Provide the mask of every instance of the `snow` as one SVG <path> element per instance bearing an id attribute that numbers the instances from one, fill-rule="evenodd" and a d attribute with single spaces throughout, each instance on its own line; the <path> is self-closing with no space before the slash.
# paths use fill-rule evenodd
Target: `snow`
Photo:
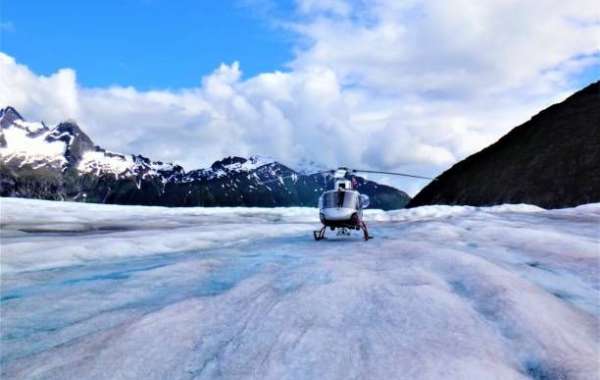
<path id="1" fill-rule="evenodd" d="M 174 170 L 174 165 L 169 163 L 155 162 L 145 163 L 142 161 L 136 161 L 134 156 L 130 155 L 125 155 L 108 151 L 86 151 L 83 155 L 77 166 L 77 170 L 82 173 L 90 173 L 96 175 L 111 174 L 118 178 L 135 176 L 139 169 L 142 173 L 142 178 L 149 176 L 158 176 L 162 172 L 168 172 Z M 166 182 L 167 178 L 163 178 L 163 181 Z"/>
<path id="2" fill-rule="evenodd" d="M 202 178 L 210 180 L 217 178 L 221 178 L 226 177 L 232 173 L 247 173 L 258 179 L 259 179 L 256 173 L 249 174 L 250 173 L 257 169 L 270 164 L 275 163 L 274 159 L 266 156 L 256 155 L 252 155 L 243 162 L 236 162 L 222 166 L 222 168 L 212 168 L 199 169 L 189 173 L 181 180 L 184 182 L 191 182 L 198 178 Z M 271 169 L 269 172 L 272 175 L 277 175 L 277 173 Z"/>
<path id="3" fill-rule="evenodd" d="M 124 156 L 114 154 L 109 155 L 101 151 L 86 151 L 82 156 L 77 167 L 77 170 L 83 173 L 90 173 L 98 175 L 105 173 L 115 174 L 115 179 L 127 173 L 131 175 L 135 164 L 135 163 L 130 155 Z"/>
<path id="4" fill-rule="evenodd" d="M 12 125 L 2 130 L 6 143 L 4 147 L 0 146 L 0 158 L 5 162 L 9 162 L 13 160 L 17 160 L 20 166 L 27 165 L 47 164 L 59 168 L 67 162 L 64 156 L 66 149 L 66 144 L 62 141 L 46 141 L 45 139 L 48 133 L 34 134 L 30 132 L 35 132 L 44 127 L 40 127 L 41 123 L 28 123 L 21 120 L 15 120 L 14 124 L 19 124 L 22 128 Z"/>
<path id="5" fill-rule="evenodd" d="M 251 155 L 245 162 L 241 163 L 235 163 L 223 166 L 230 171 L 247 172 L 255 170 L 258 168 L 276 162 L 273 158 L 265 156 L 257 155 Z M 216 175 L 221 176 L 221 172 Z M 225 175 L 224 171 L 222 174 Z"/>
<path id="6" fill-rule="evenodd" d="M 1 198 L 1 358 L 2 378 L 169 379 L 208 378 L 304 379 L 395 378 L 420 379 L 443 378 L 486 379 L 597 379 L 600 366 L 600 203 L 560 210 L 545 210 L 529 205 L 506 205 L 489 208 L 434 206 L 388 212 L 369 210 L 365 213 L 375 239 L 364 243 L 358 234 L 340 238 L 328 230 L 328 240 L 315 243 L 310 232 L 318 226 L 318 213 L 312 208 L 170 208 L 98 205 Z"/>
<path id="7" fill-rule="evenodd" d="M 163 171 L 167 172 L 170 171 L 174 170 L 174 165 L 170 163 L 154 162 L 152 162 L 149 166 L 154 172 Z"/>
<path id="8" fill-rule="evenodd" d="M 1 130 L 0 134 L 7 143 L 4 147 L 0 146 L 0 161 L 7 163 L 15 163 L 20 166 L 30 165 L 35 169 L 46 166 L 62 169 L 65 169 L 68 162 L 65 156 L 68 146 L 73 143 L 74 136 L 69 132 L 59 132 L 56 128 L 48 129 L 43 123 L 35 122 L 28 122 L 21 119 L 15 119 L 7 126 Z M 96 175 L 107 174 L 113 174 L 115 178 L 130 177 L 141 173 L 142 178 L 149 176 L 160 176 L 165 184 L 169 179 L 160 175 L 175 170 L 174 164 L 158 162 L 146 162 L 138 157 L 111 152 L 90 150 L 83 153 L 81 160 L 77 163 L 77 170 L 82 173 L 91 173 Z"/>

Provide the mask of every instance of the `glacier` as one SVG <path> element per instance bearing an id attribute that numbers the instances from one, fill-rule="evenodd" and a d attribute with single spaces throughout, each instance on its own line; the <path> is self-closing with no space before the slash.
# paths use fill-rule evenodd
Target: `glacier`
<path id="1" fill-rule="evenodd" d="M 367 210 L 365 215 L 375 239 L 364 243 L 359 234 L 338 237 L 330 230 L 326 241 L 314 242 L 311 232 L 319 226 L 316 208 L 173 208 L 105 205 L 0 198 L 1 246 L 0 362 L 3 379 L 413 379 L 594 379 L 600 377 L 600 203 L 568 209 L 546 210 L 530 205 L 505 205 L 492 207 L 430 206 L 394 211 Z"/>

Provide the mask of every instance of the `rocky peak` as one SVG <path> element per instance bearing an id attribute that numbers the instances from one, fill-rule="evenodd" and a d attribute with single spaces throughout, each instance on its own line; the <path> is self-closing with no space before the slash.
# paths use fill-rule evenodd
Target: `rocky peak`
<path id="1" fill-rule="evenodd" d="M 12 107 L 8 106 L 0 110 L 0 128 L 5 128 L 12 124 L 16 120 L 24 120 L 22 116 Z"/>
<path id="2" fill-rule="evenodd" d="M 215 161 L 210 167 L 214 170 L 222 169 L 228 166 L 236 164 L 242 164 L 248 161 L 247 159 L 242 157 L 236 156 L 231 156 L 227 157 L 222 159 L 223 160 Z"/>
<path id="3" fill-rule="evenodd" d="M 59 140 L 65 142 L 67 147 L 65 154 L 65 158 L 70 162 L 78 161 L 82 156 L 84 152 L 97 149 L 96 147 L 91 139 L 81 129 L 76 123 L 71 121 L 61 123 L 50 132 L 46 138 L 46 140 L 50 142 Z"/>

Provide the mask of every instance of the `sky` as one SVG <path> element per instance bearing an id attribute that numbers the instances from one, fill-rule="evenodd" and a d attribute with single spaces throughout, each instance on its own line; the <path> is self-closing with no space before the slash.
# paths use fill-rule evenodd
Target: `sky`
<path id="1" fill-rule="evenodd" d="M 117 152 L 142 154 L 156 160 L 178 162 L 188 169 L 204 167 L 225 156 L 258 154 L 270 156 L 292 166 L 302 161 L 315 161 L 326 166 L 345 166 L 407 172 L 435 176 L 453 164 L 493 142 L 546 107 L 600 78 L 600 8 L 595 0 L 560 1 L 556 0 L 526 1 L 503 0 L 471 1 L 380 0 L 368 1 L 324 0 L 259 0 L 205 1 L 128 0 L 99 2 L 0 0 L 0 106 L 13 105 L 28 120 L 42 120 L 51 125 L 67 119 L 75 119 L 98 145 Z M 414 194 L 424 182 L 376 177 Z"/>

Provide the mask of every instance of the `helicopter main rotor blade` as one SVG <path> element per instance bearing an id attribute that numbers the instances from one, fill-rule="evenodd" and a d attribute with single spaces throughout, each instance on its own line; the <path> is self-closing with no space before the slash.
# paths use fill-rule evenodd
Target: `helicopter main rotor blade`
<path id="1" fill-rule="evenodd" d="M 381 174 L 394 175 L 407 177 L 423 179 L 432 180 L 436 180 L 436 178 L 433 178 L 416 175 L 411 174 L 394 172 L 378 171 L 370 170 L 352 169 L 351 172 L 353 173 L 357 172 L 366 173 Z"/>

